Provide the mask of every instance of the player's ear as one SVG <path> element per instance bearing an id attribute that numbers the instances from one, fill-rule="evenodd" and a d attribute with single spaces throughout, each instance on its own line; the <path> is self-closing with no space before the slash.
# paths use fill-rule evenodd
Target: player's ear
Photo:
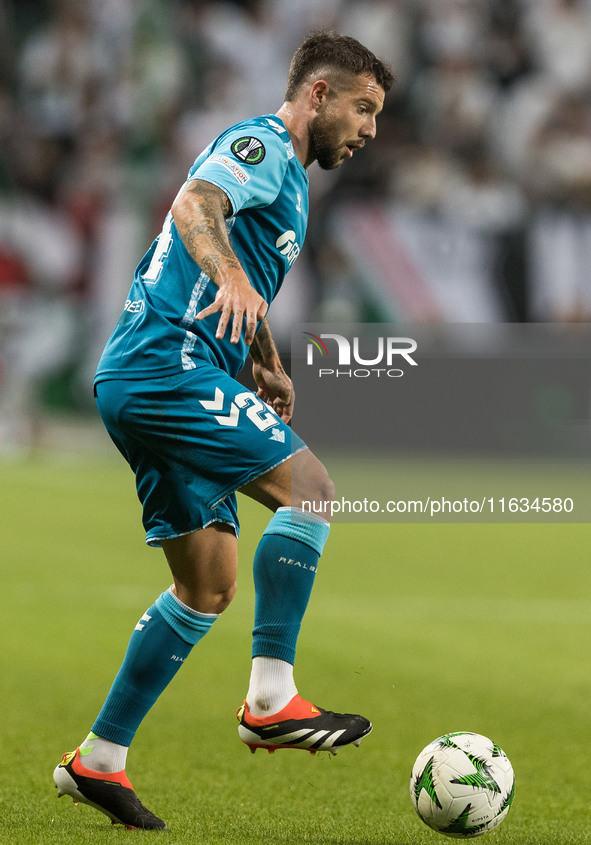
<path id="1" fill-rule="evenodd" d="M 310 91 L 310 102 L 313 109 L 317 111 L 325 104 L 328 98 L 330 87 L 326 80 L 321 79 L 315 81 L 312 85 Z"/>

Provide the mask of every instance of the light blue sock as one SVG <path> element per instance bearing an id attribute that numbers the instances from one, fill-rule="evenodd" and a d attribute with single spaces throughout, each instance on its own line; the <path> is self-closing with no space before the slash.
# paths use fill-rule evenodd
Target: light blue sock
<path id="1" fill-rule="evenodd" d="M 124 660 L 103 706 L 92 728 L 92 733 L 121 745 L 129 746 L 142 720 L 182 665 L 195 644 L 208 632 L 216 618 L 217 614 L 201 614 L 184 605 L 170 589 L 159 597 L 140 619 L 132 634 Z"/>
<path id="2" fill-rule="evenodd" d="M 299 509 L 286 507 L 278 509 L 268 524 L 255 554 L 253 571 L 255 587 L 255 622 L 253 632 L 252 657 L 264 656 L 276 658 L 294 664 L 296 644 L 304 614 L 306 610 L 316 574 L 318 562 L 329 533 L 329 524 L 318 516 L 304 512 Z"/>

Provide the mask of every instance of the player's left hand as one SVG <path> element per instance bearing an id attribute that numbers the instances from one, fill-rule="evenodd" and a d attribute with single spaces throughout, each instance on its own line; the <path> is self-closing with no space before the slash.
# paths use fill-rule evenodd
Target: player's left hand
<path id="1" fill-rule="evenodd" d="M 273 370 L 255 362 L 253 366 L 253 376 L 258 388 L 257 396 L 270 405 L 282 420 L 287 423 L 291 420 L 295 398 L 295 394 L 292 382 L 282 367 Z"/>

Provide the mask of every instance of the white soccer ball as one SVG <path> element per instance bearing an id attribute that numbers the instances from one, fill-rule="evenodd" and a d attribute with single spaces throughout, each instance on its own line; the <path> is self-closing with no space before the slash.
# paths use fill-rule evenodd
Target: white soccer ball
<path id="1" fill-rule="evenodd" d="M 468 838 L 480 835 L 497 827 L 506 816 L 513 801 L 515 790 L 515 779 L 510 761 L 501 748 L 485 736 L 469 732 L 448 733 L 438 738 L 425 747 L 418 756 L 412 770 L 410 782 L 410 795 L 415 810 L 424 823 L 436 831 L 453 838 Z"/>

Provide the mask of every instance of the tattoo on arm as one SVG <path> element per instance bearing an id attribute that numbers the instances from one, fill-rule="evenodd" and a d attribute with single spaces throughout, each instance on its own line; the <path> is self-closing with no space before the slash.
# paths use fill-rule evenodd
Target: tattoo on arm
<path id="1" fill-rule="evenodd" d="M 234 269 L 241 269 L 240 263 L 229 241 L 225 221 L 232 213 L 232 207 L 227 194 L 216 186 L 202 180 L 194 180 L 186 187 L 186 193 L 190 193 L 194 202 L 183 206 L 185 213 L 174 219 L 175 223 L 188 252 L 208 276 L 215 281 L 220 265 L 223 262 Z"/>
<path id="2" fill-rule="evenodd" d="M 276 365 L 279 360 L 279 356 L 271 331 L 268 319 L 265 317 L 262 322 L 258 332 L 253 341 L 250 347 L 250 356 L 255 363 L 264 366 L 271 366 Z"/>

